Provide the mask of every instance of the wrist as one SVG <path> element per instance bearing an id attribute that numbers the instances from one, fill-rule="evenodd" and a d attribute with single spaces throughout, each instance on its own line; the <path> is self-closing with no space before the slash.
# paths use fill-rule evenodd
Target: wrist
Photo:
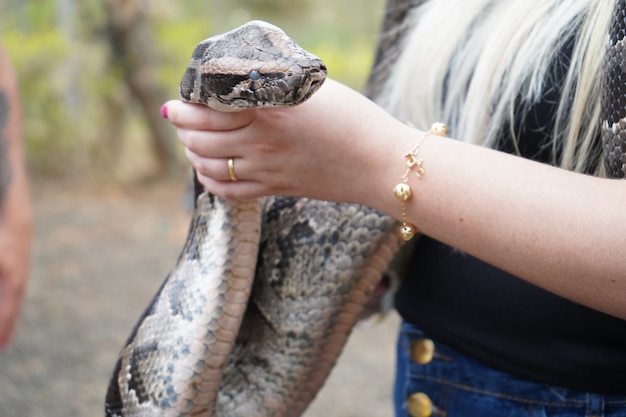
<path id="1" fill-rule="evenodd" d="M 405 156 L 409 151 L 426 132 L 421 131 L 394 120 L 394 124 L 385 126 L 379 131 L 371 131 L 370 134 L 376 136 L 376 140 L 379 146 L 368 151 L 369 161 L 367 172 L 363 179 L 365 185 L 362 204 L 376 209 L 386 213 L 399 221 L 402 219 L 402 212 L 398 201 L 393 192 L 394 188 L 401 180 L 407 169 Z M 419 195 L 419 191 L 415 187 L 414 191 Z M 413 184 L 414 177 L 409 181 Z"/>

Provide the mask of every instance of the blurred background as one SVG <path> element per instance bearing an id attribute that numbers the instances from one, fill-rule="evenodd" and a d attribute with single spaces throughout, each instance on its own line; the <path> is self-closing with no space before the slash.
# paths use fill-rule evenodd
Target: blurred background
<path id="1" fill-rule="evenodd" d="M 330 70 L 330 76 L 359 90 L 364 84 L 370 67 L 383 4 L 382 0 L 228 0 L 192 0 L 181 2 L 158 0 L 51 0 L 39 1 L 3 0 L 0 6 L 0 26 L 2 37 L 19 75 L 25 110 L 27 148 L 31 171 L 35 174 L 94 177 L 100 181 L 131 181 L 178 172 L 181 167 L 181 149 L 173 139 L 168 124 L 160 120 L 159 108 L 166 99 L 177 96 L 178 84 L 196 43 L 214 34 L 229 30 L 251 19 L 265 19 L 281 27 L 305 48 L 322 57 Z"/>
<path id="2" fill-rule="evenodd" d="M 190 0 L 183 2 L 159 0 L 3 0 L 0 4 L 0 37 L 18 73 L 24 111 L 25 143 L 35 209 L 35 225 L 31 277 L 16 338 L 8 350 L 0 353 L 0 417 L 103 416 L 103 398 L 118 352 L 139 315 L 175 262 L 186 235 L 189 218 L 189 169 L 172 128 L 160 117 L 159 108 L 166 100 L 177 97 L 178 83 L 197 42 L 253 19 L 264 19 L 280 26 L 302 46 L 321 57 L 329 67 L 329 76 L 361 90 L 371 66 L 384 0 Z M 306 416 L 391 416 L 391 381 L 396 320 L 393 315 L 382 322 L 358 326 L 328 383 Z"/>

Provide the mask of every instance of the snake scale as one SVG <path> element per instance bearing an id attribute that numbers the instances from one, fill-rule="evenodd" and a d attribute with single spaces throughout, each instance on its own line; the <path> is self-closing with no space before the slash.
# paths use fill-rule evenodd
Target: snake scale
<path id="1" fill-rule="evenodd" d="M 304 199 L 268 197 L 255 201 L 227 201 L 203 192 L 198 197 L 187 240 L 177 263 L 137 323 L 120 354 L 107 394 L 105 408 L 107 417 L 173 417 L 192 416 L 215 417 L 296 417 L 302 414 L 327 377 L 358 316 L 401 243 L 392 218 L 365 207 Z M 181 99 L 227 111 L 251 107 L 291 106 L 306 100 L 324 80 L 325 68 L 319 59 L 301 49 L 278 28 L 255 20 L 231 32 L 208 39 L 198 45 L 181 83 Z M 622 179 L 626 172 L 626 0 L 617 0 L 608 38 L 602 138 L 608 176 Z M 382 36 L 368 90 L 375 93 L 398 54 L 391 46 L 401 34 L 391 31 L 393 39 Z M 388 0 L 385 29 L 399 23 L 421 0 Z"/>

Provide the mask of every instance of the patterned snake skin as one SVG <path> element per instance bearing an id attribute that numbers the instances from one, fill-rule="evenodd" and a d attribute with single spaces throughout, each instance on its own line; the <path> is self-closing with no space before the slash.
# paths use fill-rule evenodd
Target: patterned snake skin
<path id="1" fill-rule="evenodd" d="M 391 218 L 363 207 L 302 199 L 272 197 L 250 202 L 228 202 L 205 193 L 198 198 L 187 241 L 178 262 L 138 322 L 122 350 L 107 393 L 105 410 L 108 417 L 202 416 L 207 417 L 300 417 L 324 382 L 364 305 L 401 243 Z M 261 22 L 253 22 L 237 30 L 200 43 L 181 84 L 181 98 L 227 111 L 243 107 L 288 106 L 305 100 L 323 81 L 325 70 L 319 60 L 299 48 L 279 30 Z M 608 176 L 624 178 L 626 171 L 626 0 L 617 0 L 609 38 L 602 133 Z M 375 97 L 398 53 L 388 45 L 396 43 L 403 32 L 393 31 L 391 36 L 381 38 L 368 92 Z M 422 0 L 389 0 L 385 29 L 397 24 Z M 285 67 L 296 76 L 289 80 L 282 77 Z M 239 73 L 231 68 L 247 68 Z"/>
<path id="2" fill-rule="evenodd" d="M 614 12 L 609 34 L 609 46 L 607 54 L 606 81 L 603 100 L 603 122 L 602 137 L 607 173 L 608 177 L 623 178 L 626 174 L 626 0 L 616 0 Z"/>
<path id="3" fill-rule="evenodd" d="M 175 267 L 135 327 L 121 353 L 108 389 L 105 408 L 107 416 L 140 417 L 172 416 L 285 417 L 301 415 L 324 382 L 360 313 L 401 242 L 391 218 L 373 210 L 357 206 L 302 199 L 274 197 L 248 202 L 230 202 L 205 193 L 199 196 L 186 244 Z M 227 34 L 214 37 L 198 45 L 181 83 L 181 98 L 186 101 L 205 104 L 215 109 L 231 111 L 242 108 L 295 105 L 307 99 L 323 82 L 326 70 L 320 60 L 298 47 L 279 29 L 262 22 L 252 22 Z"/>

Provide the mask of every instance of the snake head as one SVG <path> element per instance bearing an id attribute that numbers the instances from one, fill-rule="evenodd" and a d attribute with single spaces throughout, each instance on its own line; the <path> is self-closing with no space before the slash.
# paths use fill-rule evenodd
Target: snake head
<path id="1" fill-rule="evenodd" d="M 264 21 L 251 21 L 229 32 L 212 37 L 198 44 L 193 53 L 189 64 L 180 84 L 180 96 L 183 101 L 203 104 L 220 111 L 233 111 L 251 108 L 274 107 L 287 107 L 299 104 L 309 98 L 322 84 L 326 77 L 327 71 L 321 59 L 300 47 L 279 28 Z"/>

